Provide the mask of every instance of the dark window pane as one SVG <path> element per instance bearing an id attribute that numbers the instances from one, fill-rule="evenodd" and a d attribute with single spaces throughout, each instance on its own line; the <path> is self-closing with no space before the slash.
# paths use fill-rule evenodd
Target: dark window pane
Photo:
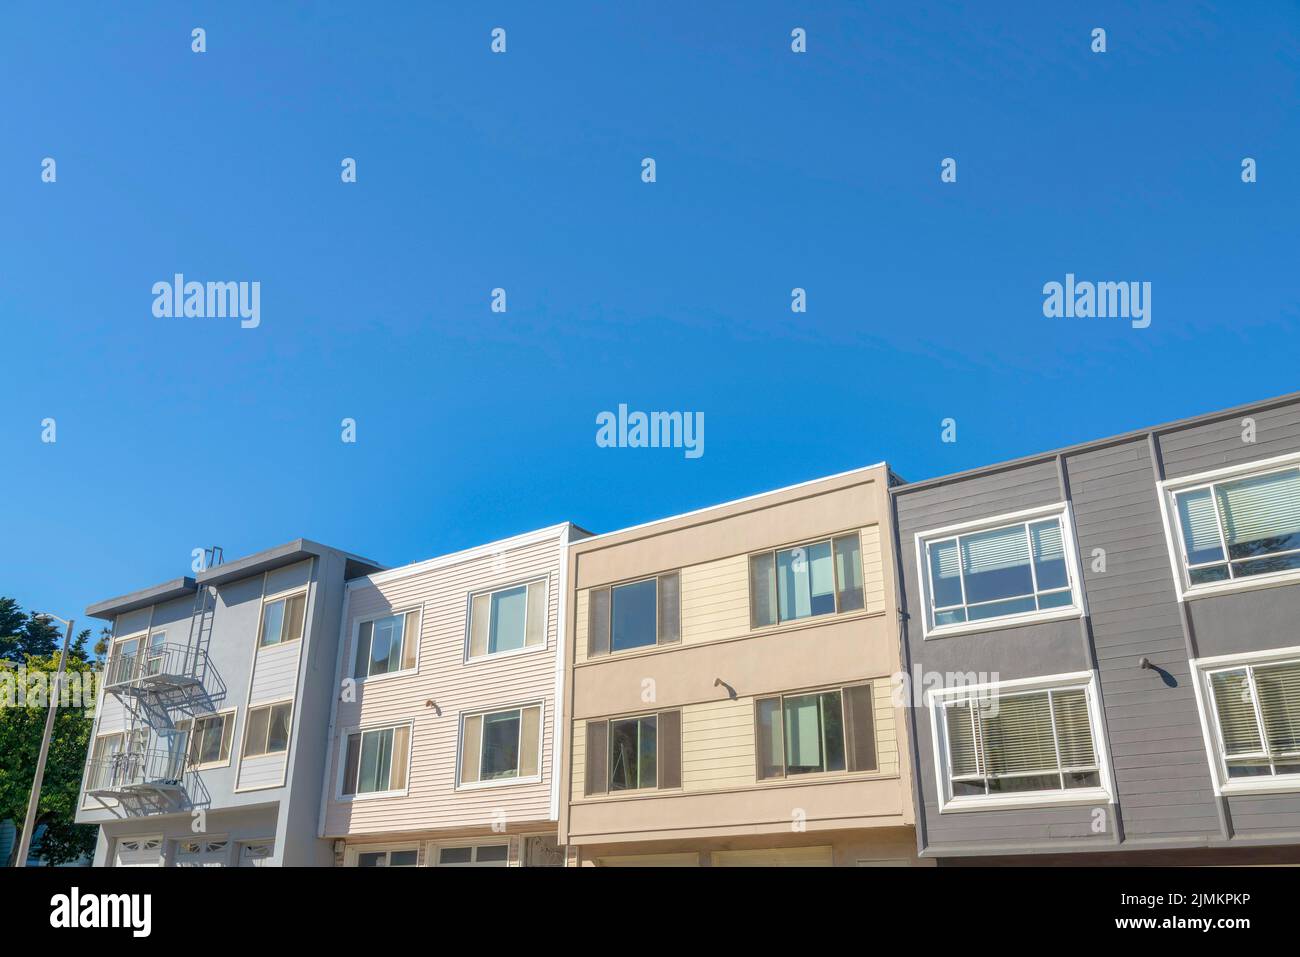
<path id="1" fill-rule="evenodd" d="M 612 620 L 611 647 L 614 652 L 656 644 L 656 580 L 650 580 L 614 587 L 612 598 Z"/>
<path id="2" fill-rule="evenodd" d="M 767 698 L 758 700 L 757 707 L 758 735 L 758 777 L 762 779 L 782 776 L 784 767 L 781 721 L 781 702 L 779 698 Z"/>
<path id="3" fill-rule="evenodd" d="M 463 864 L 470 863 L 472 859 L 473 847 L 450 847 L 440 849 L 439 858 L 439 864 Z"/>
<path id="4" fill-rule="evenodd" d="M 507 861 L 508 857 L 508 845 L 504 844 L 498 845 L 489 845 L 479 846 L 477 849 L 476 861 L 480 863 Z"/>
<path id="5" fill-rule="evenodd" d="M 483 752 L 481 772 L 481 780 L 513 777 L 517 776 L 519 761 L 520 712 L 513 711 L 485 716 L 483 731 Z"/>
<path id="6" fill-rule="evenodd" d="M 1230 576 L 1227 565 L 1217 565 L 1208 567 L 1189 570 L 1189 579 L 1191 584 L 1196 585 L 1228 580 Z"/>
<path id="7" fill-rule="evenodd" d="M 417 865 L 418 857 L 418 851 L 413 849 L 411 850 L 392 851 L 390 855 L 390 866 L 397 867 L 413 867 Z"/>

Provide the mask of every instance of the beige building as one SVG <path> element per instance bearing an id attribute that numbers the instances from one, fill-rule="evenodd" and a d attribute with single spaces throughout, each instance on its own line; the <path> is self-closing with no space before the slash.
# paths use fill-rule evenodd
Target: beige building
<path id="1" fill-rule="evenodd" d="M 917 863 L 913 807 L 901 711 L 891 701 L 891 676 L 901 670 L 886 466 L 882 464 L 576 542 L 567 550 L 572 612 L 565 646 L 563 792 L 558 835 L 572 865 L 896 865 Z"/>
<path id="2" fill-rule="evenodd" d="M 560 792 L 555 763 L 563 737 L 557 733 L 567 585 L 563 553 L 571 537 L 586 534 L 566 523 L 465 551 L 358 578 L 347 583 L 334 706 L 319 836 L 332 840 L 337 863 L 347 866 L 548 866 L 564 863 L 556 838 Z"/>

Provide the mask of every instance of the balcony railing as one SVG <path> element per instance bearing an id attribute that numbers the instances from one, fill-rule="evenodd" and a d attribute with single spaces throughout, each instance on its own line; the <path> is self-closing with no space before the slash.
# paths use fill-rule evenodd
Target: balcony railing
<path id="1" fill-rule="evenodd" d="M 110 690 L 149 688 L 159 689 L 179 687 L 197 682 L 197 656 L 193 649 L 177 644 L 157 644 L 147 647 L 141 647 L 130 653 L 119 652 L 111 656 L 106 666 L 104 682 L 106 688 Z"/>
<path id="2" fill-rule="evenodd" d="M 182 789 L 186 762 L 185 751 L 153 750 L 123 752 L 89 761 L 86 779 L 86 793 L 99 796 L 124 797 L 149 793 L 178 791 Z"/>

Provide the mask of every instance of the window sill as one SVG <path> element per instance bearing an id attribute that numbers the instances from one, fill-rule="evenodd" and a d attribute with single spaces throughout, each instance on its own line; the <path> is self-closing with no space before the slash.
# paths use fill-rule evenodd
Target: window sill
<path id="1" fill-rule="evenodd" d="M 399 671 L 360 677 L 352 676 L 358 688 L 362 688 L 371 683 L 381 683 L 387 680 L 397 679 L 412 676 L 418 674 L 418 662 L 416 667 Z"/>
<path id="2" fill-rule="evenodd" d="M 924 635 L 924 640 L 929 640 L 961 635 L 979 633 L 1080 618 L 1084 616 L 1082 610 L 1076 605 L 1043 612 L 1026 613 L 1022 615 L 988 619 L 927 629 Z"/>
<path id="3" fill-rule="evenodd" d="M 1300 570 L 1287 570 L 1270 574 L 1253 576 L 1209 584 L 1183 587 L 1178 596 L 1180 601 L 1188 601 L 1209 597 L 1231 594 L 1300 583 Z"/>
<path id="4" fill-rule="evenodd" d="M 228 759 L 224 761 L 187 766 L 185 770 L 187 773 L 192 771 L 197 772 L 215 770 L 227 768 L 231 766 L 231 760 Z"/>
<path id="5" fill-rule="evenodd" d="M 1219 793 L 1229 797 L 1241 795 L 1300 792 L 1300 775 L 1283 775 L 1264 778 L 1250 779 L 1230 779 L 1219 788 Z"/>
<path id="6" fill-rule="evenodd" d="M 510 659 L 548 651 L 549 643 L 544 643 L 536 646 L 527 646 L 523 648 L 500 652 L 474 657 L 465 657 L 462 663 L 466 666 L 488 663 L 504 659 Z"/>
<path id="7" fill-rule="evenodd" d="M 455 791 L 470 791 L 541 783 L 542 778 L 539 774 L 530 777 L 518 778 L 507 778 L 469 783 L 460 783 L 456 785 Z"/>
<path id="8" fill-rule="evenodd" d="M 403 789 L 401 790 L 393 790 L 382 792 L 370 792 L 362 794 L 348 795 L 338 795 L 335 800 L 339 803 L 351 803 L 363 801 L 392 798 L 399 798 L 408 796 L 409 790 Z"/>
<path id="9" fill-rule="evenodd" d="M 950 798 L 940 806 L 940 814 L 1006 809 L 1078 805 L 1112 804 L 1114 799 L 1104 788 L 1087 788 L 1056 792 L 1027 792 L 1020 796 L 976 797 Z"/>

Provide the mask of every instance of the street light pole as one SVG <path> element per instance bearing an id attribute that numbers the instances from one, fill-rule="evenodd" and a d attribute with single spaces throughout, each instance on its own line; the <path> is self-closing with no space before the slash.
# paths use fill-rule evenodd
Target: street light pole
<path id="1" fill-rule="evenodd" d="M 59 665 L 49 692 L 46 722 L 21 839 L 21 843 L 15 865 L 25 868 L 33 835 L 33 831 L 58 704 L 58 696 L 66 669 L 69 647 L 75 620 L 66 620 L 53 616 L 48 615 L 40 617 L 54 618 L 67 624 Z"/>

